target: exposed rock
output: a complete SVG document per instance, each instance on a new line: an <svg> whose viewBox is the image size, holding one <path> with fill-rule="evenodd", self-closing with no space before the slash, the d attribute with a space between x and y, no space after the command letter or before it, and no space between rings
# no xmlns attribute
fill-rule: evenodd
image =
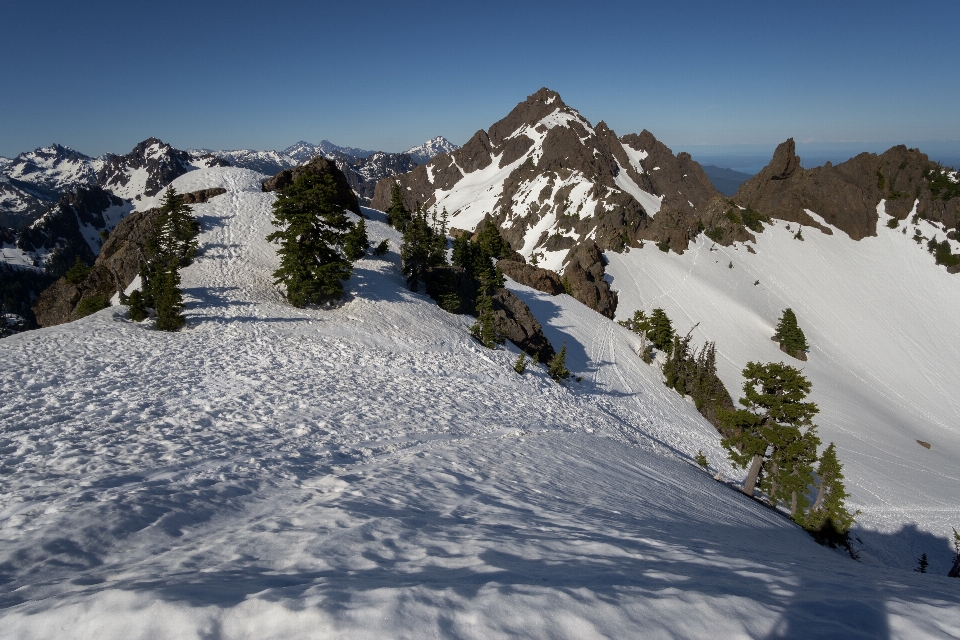
<svg viewBox="0 0 960 640"><path fill-rule="evenodd" d="M497 261L497 265L504 274L519 283L552 295L562 294L564 290L561 278L556 272L510 259Z"/></svg>
<svg viewBox="0 0 960 640"><path fill-rule="evenodd" d="M97 184L119 196L134 199L140 195L154 196L174 180L192 169L192 161L190 155L186 152L178 150L156 138L150 138L138 144L129 154L109 157L97 174ZM139 171L146 171L146 181L142 186L133 176Z"/></svg>
<svg viewBox="0 0 960 640"><path fill-rule="evenodd" d="M87 277L78 285L71 284L64 278L59 279L42 293L33 308L38 324L45 327L76 320L76 308L81 299L97 296L109 299L116 293L125 289L139 273L140 265L143 258L148 237L153 233L154 222L160 211L159 207L142 211L134 212L122 220L108 237ZM205 202L214 196L227 192L222 187L181 194L185 203L192 204Z"/></svg>
<svg viewBox="0 0 960 640"><path fill-rule="evenodd" d="M928 219L944 223L947 228L954 228L960 220L960 198L944 200L932 194L926 172L936 167L924 153L901 145L893 147L880 155L863 153L839 165L829 164L808 170L801 167L792 138L778 146L770 163L764 170L743 184L733 198L739 205L757 210L768 216L818 228L829 234L829 229L810 216L805 210L812 211L856 240L876 235L878 217L877 208L882 198L887 213L901 219L906 217L917 200L917 213Z"/></svg>
<svg viewBox="0 0 960 640"><path fill-rule="evenodd" d="M530 355L536 355L541 362L548 362L554 355L553 347L543 333L542 328L525 303L507 289L498 289L492 297L494 309L495 328L518 347ZM475 315L475 305L479 292L476 283L463 268L450 265L430 268L425 275L426 293L439 302L445 293L454 291L461 302L459 312Z"/></svg>
<svg viewBox="0 0 960 640"><path fill-rule="evenodd" d="M604 260L601 252L597 244L591 241L587 241L570 250L566 258L563 279L569 287L571 295L584 304L606 317L613 318L618 302L618 297L616 291L611 291L609 283L604 279Z"/></svg>
<svg viewBox="0 0 960 640"><path fill-rule="evenodd" d="M519 348L532 356L536 355L540 362L549 362L555 354L554 349L542 331L542 327L530 311L526 304L507 289L498 289L492 297L494 310L494 323L497 330Z"/></svg>
<svg viewBox="0 0 960 640"><path fill-rule="evenodd" d="M262 190L268 192L279 190L293 183L296 178L305 173L312 173L320 176L328 174L332 176L335 184L338 205L355 213L361 215L359 203L344 174L333 161L320 157L315 157L306 164L301 166L283 170L274 176L263 181Z"/></svg>

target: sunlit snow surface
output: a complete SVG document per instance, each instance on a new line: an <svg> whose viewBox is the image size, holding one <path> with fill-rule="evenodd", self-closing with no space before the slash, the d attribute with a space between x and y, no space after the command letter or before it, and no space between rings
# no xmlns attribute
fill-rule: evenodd
<svg viewBox="0 0 960 640"><path fill-rule="evenodd" d="M960 527L960 396L957 392L960 366L960 276L948 274L913 237L916 228L927 238L945 233L926 221L890 229L881 203L878 235L854 243L841 230L829 235L804 227L801 241L793 238L799 226L779 221L757 236L754 255L743 245L723 247L702 236L683 256L661 252L651 245L625 254L609 254L608 277L619 294L618 317L627 317L636 309L664 308L682 334L699 322L693 334L697 344L709 339L717 342L719 374L735 399L741 396L743 366L749 361L785 361L802 369L813 386L811 397L821 408L817 420L823 442L836 441L854 506L862 510L857 532L866 542L863 561L913 568L922 552L946 562L951 554L945 539L952 538L951 527ZM807 363L791 359L770 339L782 310L792 307L811 347ZM900 533L894 545L874 542L874 532ZM932 444L929 450L917 444L917 439Z"/></svg>
<svg viewBox="0 0 960 640"><path fill-rule="evenodd" d="M276 248L265 242L274 195L259 192L260 175L233 167L194 171L174 182L179 192L223 185L229 192L194 208L204 230L196 263L183 271L189 326L179 334L164 334L126 319L122 308L113 307L71 324L14 336L0 342L0 464L0 637L176 638L673 637L942 637L960 634L956 580L857 563L817 545L776 513L759 506L690 464L698 448L728 477L715 431L633 354L634 336L565 296L551 297L515 285L558 347L566 340L569 366L583 381L557 386L537 366L521 378L512 370L516 349L485 350L468 337L469 318L447 315L425 297L406 291L397 269L398 236L368 210L371 241L391 240L389 259L359 261L342 308L296 310L284 303L272 283ZM930 567L944 573L940 553Z"/></svg>

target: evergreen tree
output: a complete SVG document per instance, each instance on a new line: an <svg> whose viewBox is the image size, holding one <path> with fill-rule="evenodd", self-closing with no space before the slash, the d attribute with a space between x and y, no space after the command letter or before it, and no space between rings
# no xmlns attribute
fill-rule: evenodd
<svg viewBox="0 0 960 640"><path fill-rule="evenodd" d="M742 373L746 380L743 387L744 395L740 402L746 409L722 411L720 417L728 436L721 441L735 467L749 469L742 492L752 497L758 481L765 482L764 486L774 492L770 497L773 504L784 497L784 484L791 488L797 485L788 479L794 474L801 476L805 473L803 466L807 449L812 441L812 436L803 442L806 431L813 427L812 418L819 410L814 403L803 402L812 387L799 370L782 363L761 364L749 362ZM771 479L764 480L764 474L771 474Z"/></svg>
<svg viewBox="0 0 960 640"><path fill-rule="evenodd" d="M698 450L695 460L698 465L704 469L707 469L708 465L708 461L702 450Z"/></svg>
<svg viewBox="0 0 960 640"><path fill-rule="evenodd" d="M132 292L128 298L129 306L129 313L130 319L136 322L140 322L148 317L148 313L144 304L142 292L138 289Z"/></svg>
<svg viewBox="0 0 960 640"><path fill-rule="evenodd" d="M927 557L925 553L922 553L921 557L918 560L918 568L913 571L925 574L929 565Z"/></svg>
<svg viewBox="0 0 960 640"><path fill-rule="evenodd" d="M644 336L652 329L652 325L650 321L643 310L636 310L633 315L632 318L617 322L622 326L639 335Z"/></svg>
<svg viewBox="0 0 960 640"><path fill-rule="evenodd" d="M185 319L182 313L184 306L180 284L179 268L176 262L171 261L163 271L159 273L154 290L157 316L156 321L156 326L159 330L172 332L179 331L185 323Z"/></svg>
<svg viewBox="0 0 960 640"><path fill-rule="evenodd" d="M178 195L174 187L170 185L165 192L156 223L156 227L164 229L164 251L176 255L179 267L187 266L192 262L198 245L197 238L200 231L199 224L193 216L191 207L184 203L182 196Z"/></svg>
<svg viewBox="0 0 960 640"><path fill-rule="evenodd" d="M655 347L661 351L665 351L670 348L673 343L674 331L670 320L663 309L657 308L652 311L650 319L650 324L651 328L648 332L648 336Z"/></svg>
<svg viewBox="0 0 960 640"><path fill-rule="evenodd" d="M471 329L471 333L486 347L492 349L504 341L503 336L497 331L493 310L493 304L492 299L487 291L483 291L479 297L477 303L478 316L477 320Z"/></svg>
<svg viewBox="0 0 960 640"><path fill-rule="evenodd" d="M363 257L370 246L366 231L365 220L361 217L346 234L344 240L344 253L350 261L356 261Z"/></svg>
<svg viewBox="0 0 960 640"><path fill-rule="evenodd" d="M406 208L404 202L400 185L394 182L391 193L391 201L386 213L388 223L395 228L403 232L411 218L410 212Z"/></svg>
<svg viewBox="0 0 960 640"><path fill-rule="evenodd" d="M488 214L480 224L480 228L477 234L477 242L486 254L495 260L507 257L511 252L509 245L502 237L498 228L491 218Z"/></svg>
<svg viewBox="0 0 960 640"><path fill-rule="evenodd" d="M854 514L850 514L845 508L845 501L848 496L843 483L842 466L837 458L835 443L830 443L821 456L817 472L819 483L814 503L806 517L806 527L813 531L821 531L832 536L836 533L845 538L846 533L854 523Z"/></svg>
<svg viewBox="0 0 960 640"><path fill-rule="evenodd" d="M563 380L569 378L570 374L565 365L566 349L566 343L564 342L562 349L554 357L551 361L548 372L551 378L559 383Z"/></svg>
<svg viewBox="0 0 960 640"><path fill-rule="evenodd" d="M428 269L446 264L446 235L431 227L427 222L426 214L418 207L406 225L403 234L403 241L400 252L402 263L402 272L407 278L407 283L412 291L416 291L425 278Z"/></svg>
<svg viewBox="0 0 960 640"><path fill-rule="evenodd" d="M280 229L267 236L267 241L279 243L280 267L273 273L275 283L285 285L287 300L297 308L309 304L322 304L340 299L343 294L343 281L348 280L352 272L351 262L343 253L347 234L353 226L342 209L336 202L335 185L332 176L303 173L290 185L280 191L273 205L274 218L272 224Z"/></svg>
<svg viewBox="0 0 960 640"><path fill-rule="evenodd" d="M525 354L522 349L514 366L514 370L519 374L523 374L526 369L526 365Z"/></svg>
<svg viewBox="0 0 960 640"><path fill-rule="evenodd" d="M76 256L74 264L67 270L64 277L69 283L77 285L83 282L91 270L91 268L84 263L80 256Z"/></svg>
<svg viewBox="0 0 960 640"><path fill-rule="evenodd" d="M384 239L375 247L373 252L375 256L381 257L386 254L389 250L389 239Z"/></svg>
<svg viewBox="0 0 960 640"><path fill-rule="evenodd" d="M790 307L784 310L779 322L773 339L780 343L781 349L790 355L794 355L807 350L809 347L806 341L804 333L798 324L796 316Z"/></svg>

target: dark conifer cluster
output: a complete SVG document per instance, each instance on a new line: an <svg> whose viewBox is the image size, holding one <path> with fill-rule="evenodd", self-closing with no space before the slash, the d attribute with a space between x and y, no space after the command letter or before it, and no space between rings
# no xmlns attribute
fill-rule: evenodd
<svg viewBox="0 0 960 640"><path fill-rule="evenodd" d="M855 517L845 509L846 492L843 484L842 467L837 459L835 446L831 443L819 459L819 465L814 473L820 441L813 418L819 411L815 403L805 401L812 386L798 369L782 363L762 364L751 362L744 368L744 397L739 400L744 409L720 411L721 419L728 434L722 441L734 466L748 470L743 492L752 497L758 488L772 506L785 505L794 520L809 531L822 543L849 547L846 537ZM816 497L812 506L808 498L812 486L816 489Z"/></svg>
<svg viewBox="0 0 960 640"><path fill-rule="evenodd" d="M192 213L191 209L171 185L164 194L159 213L154 220L153 230L146 242L146 250L140 266L141 289L134 291L126 302L130 307L130 318L139 322L148 316L148 308L156 311L156 328L165 331L179 331L185 323L183 315L184 304L180 283L180 268L189 265L195 256L200 228Z"/></svg>
<svg viewBox="0 0 960 640"><path fill-rule="evenodd" d="M412 291L417 291L421 282L426 282L426 273L433 268L447 265L446 253L447 245L447 236L446 232L447 216L445 209L440 217L433 213L429 220L427 215L418 205L412 214L405 214L401 219L405 220L403 231L403 240L400 252L402 264L402 272L407 278L407 283Z"/></svg>
<svg viewBox="0 0 960 640"><path fill-rule="evenodd" d="M343 295L343 283L352 275L352 261L364 254L369 245L362 219L356 224L351 223L342 207L337 203L334 179L328 174L303 173L291 184L280 191L273 205L274 218L272 224L280 229L267 236L267 240L279 244L280 267L274 272L275 284L283 284L288 301L297 308L310 304L324 304L340 300Z"/></svg>
<svg viewBox="0 0 960 640"><path fill-rule="evenodd" d="M722 431L722 423L719 416L720 411L734 408L732 399L716 372L716 347L714 342L706 342L698 352L692 350L690 346L692 329L685 337L674 335L671 349L668 353L663 369L665 384L682 395L691 395L699 412L712 424Z"/></svg>
<svg viewBox="0 0 960 640"><path fill-rule="evenodd" d="M795 313L789 308L784 310L776 328L776 332L773 339L779 343L782 350L789 355L800 358L805 359L804 352L809 349L805 336L802 330L799 326Z"/></svg>

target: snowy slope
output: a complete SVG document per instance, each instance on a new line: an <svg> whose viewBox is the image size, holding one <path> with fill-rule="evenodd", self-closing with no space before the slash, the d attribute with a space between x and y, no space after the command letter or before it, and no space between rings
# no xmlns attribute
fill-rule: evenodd
<svg viewBox="0 0 960 640"><path fill-rule="evenodd" d="M651 245L622 254L609 253L608 277L619 294L618 318L629 317L635 309L664 308L682 334L699 321L694 341L714 340L717 344L719 374L735 399L741 396L741 370L748 361L785 361L801 368L813 385L811 396L821 410L817 420L823 442L836 441L855 506L861 510L857 532L869 544L863 560L910 568L933 546L945 563L951 527L960 527L960 402L955 389L960 373L960 347L955 338L960 332L960 279L934 264L934 259L911 239L916 228L926 237L944 238L943 231L926 222L890 230L881 206L877 237L854 242L837 229L831 236L805 227L802 242L792 238L798 227L780 221L757 236L754 255L743 245L723 247L702 236L684 255L663 253ZM807 363L790 359L770 339L782 310L793 308L812 348ZM875 532L893 535L890 544L870 545ZM931 449L922 448L916 441L931 443Z"/></svg>
<svg viewBox="0 0 960 640"><path fill-rule="evenodd" d="M692 466L689 456L699 447L720 463L716 433L633 354L632 335L565 296L551 297L517 286L557 346L567 341L569 367L584 380L559 387L539 369L520 377L512 371L515 349L485 350L467 336L470 319L446 314L425 297L405 290L397 269L398 236L370 209L370 240L391 239L388 260L358 261L347 302L337 310L297 310L285 304L271 283L276 249L265 242L274 195L260 192L261 175L234 167L190 172L174 181L179 192L224 185L230 192L194 208L204 227L197 262L183 271L189 326L179 334L162 334L125 319L122 309L110 308L74 323L14 336L0 343L1 448L5 472L0 477L0 637L186 638L591 637L939 637L960 635L955 580L853 562L820 546L785 520Z"/></svg>

